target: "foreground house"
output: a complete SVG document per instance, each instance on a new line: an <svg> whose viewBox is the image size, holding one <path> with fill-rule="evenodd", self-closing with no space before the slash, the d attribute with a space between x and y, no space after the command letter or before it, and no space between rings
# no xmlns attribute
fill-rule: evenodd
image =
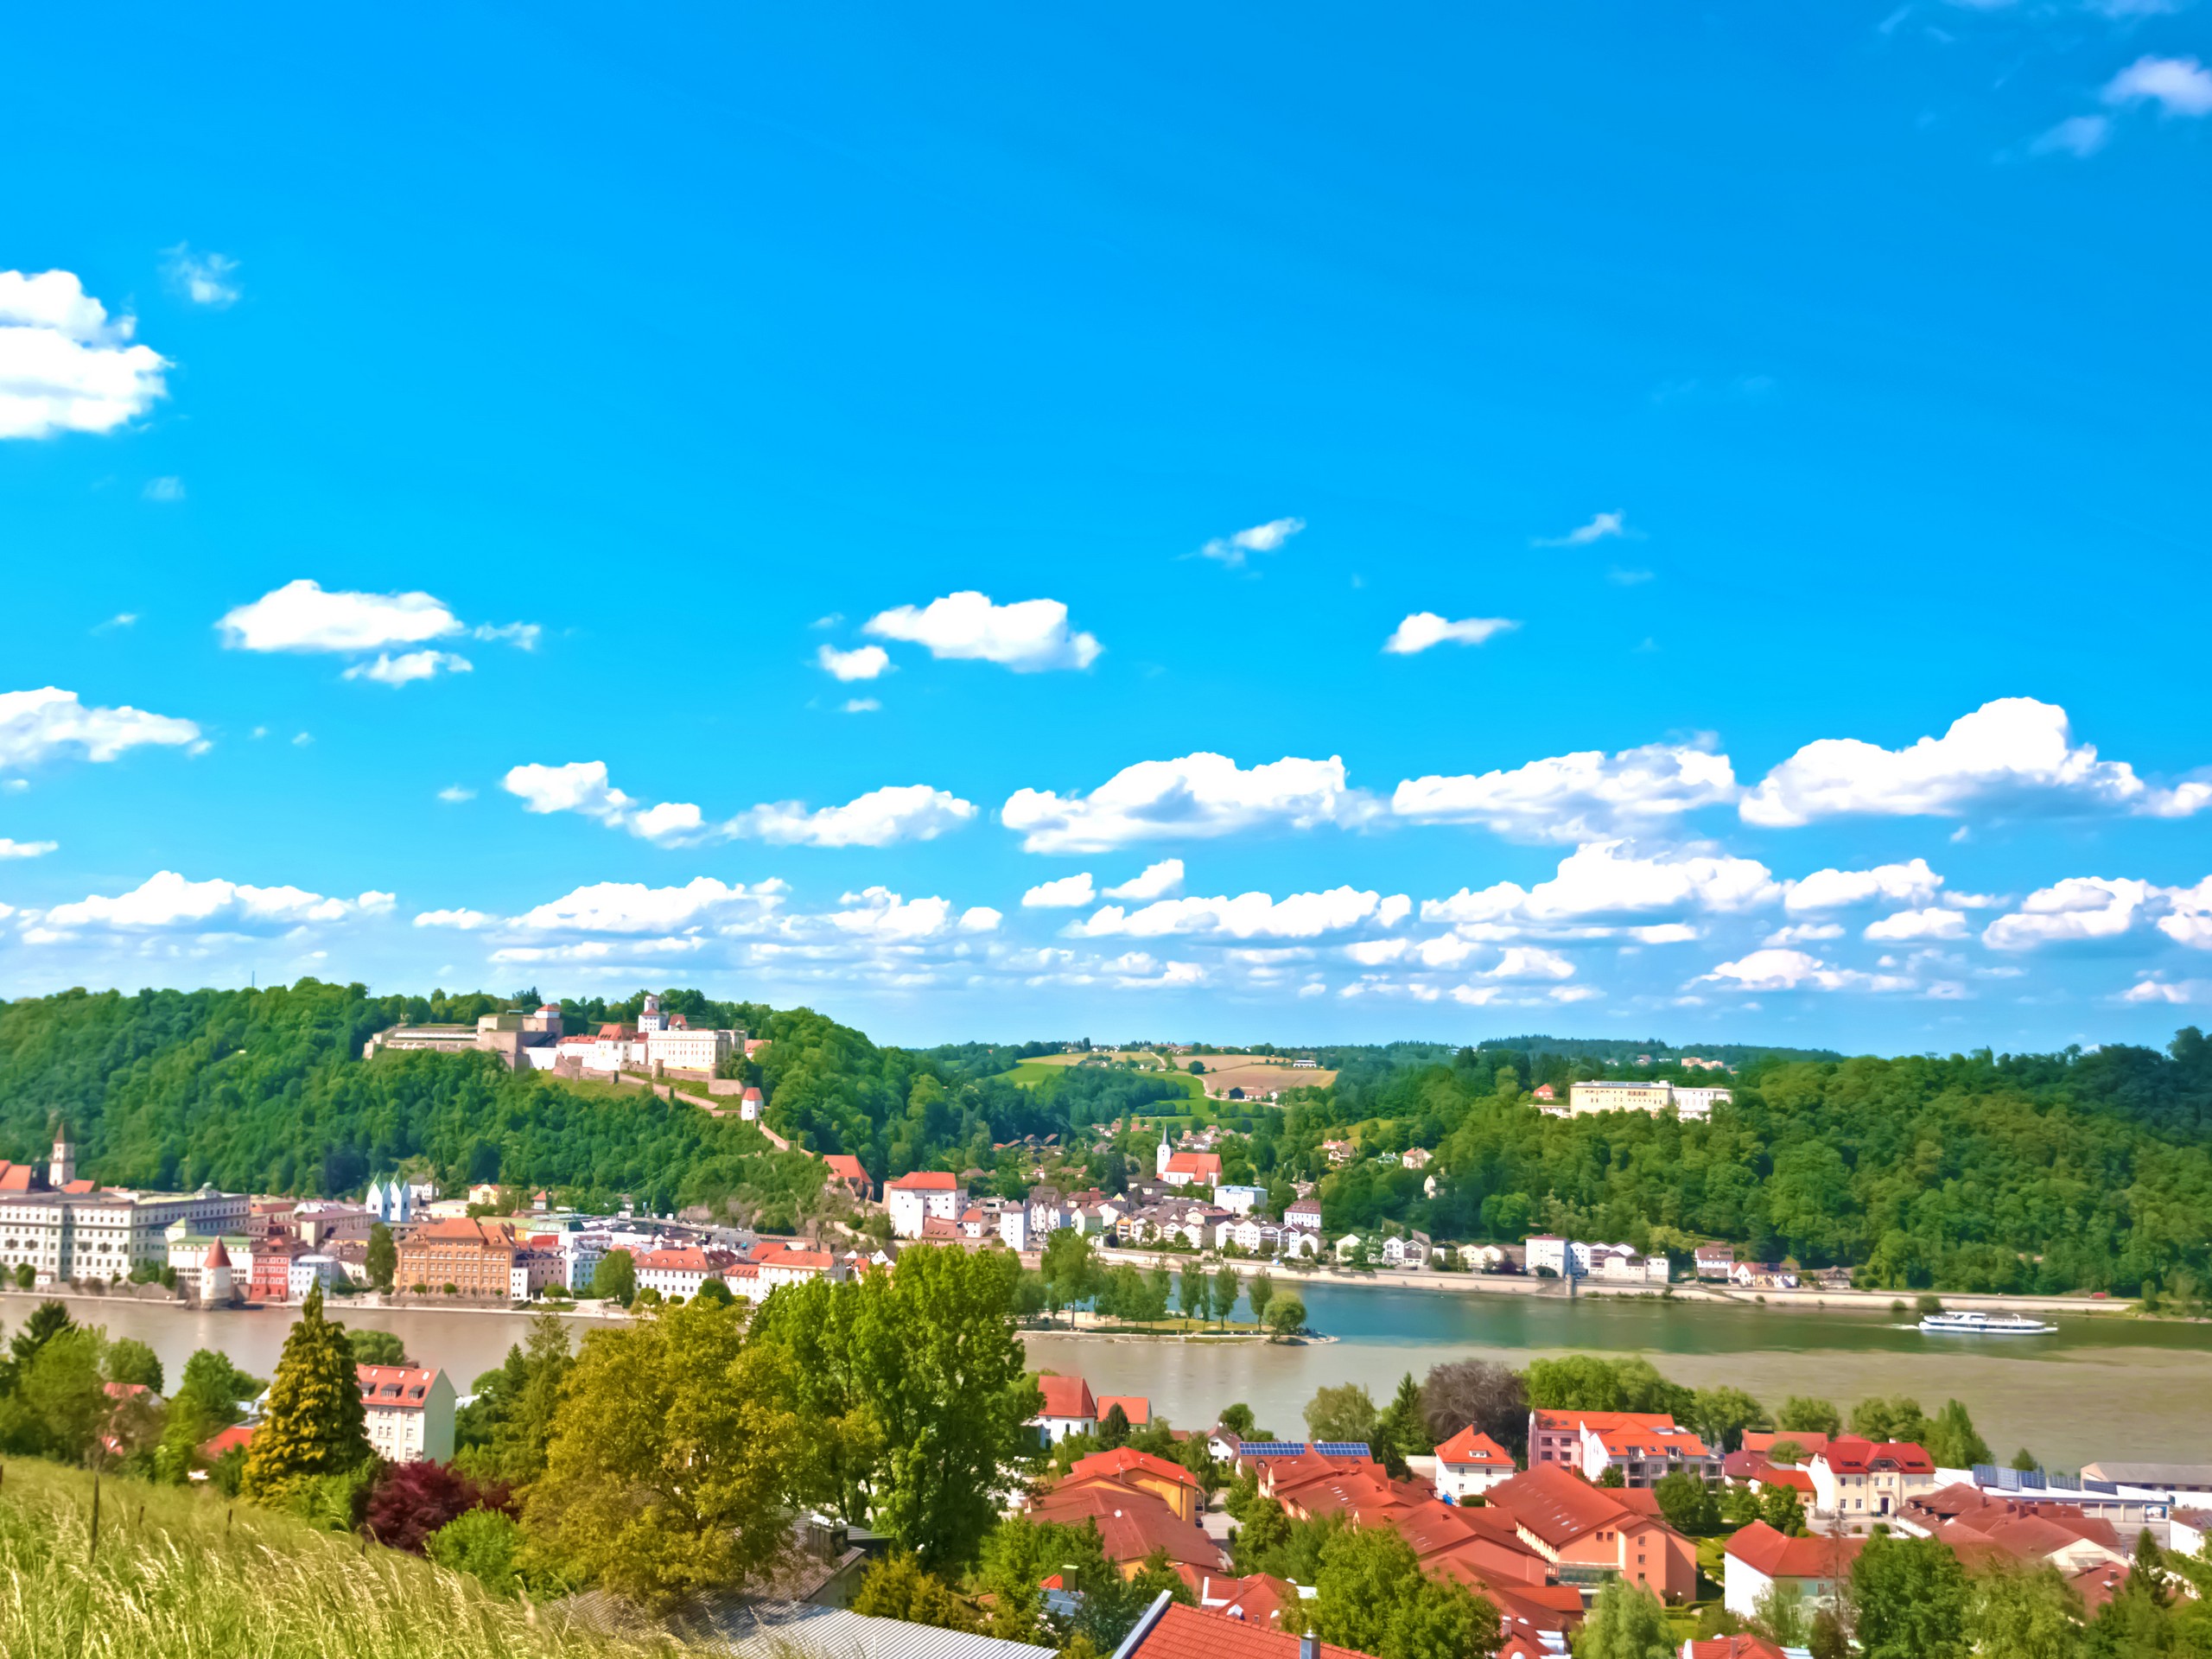
<svg viewBox="0 0 2212 1659"><path fill-rule="evenodd" d="M1237 1618L1231 1611L1204 1610L1179 1604L1163 1592L1125 1638L1111 1659L1369 1659L1356 1651L1261 1626L1255 1620Z"/></svg>
<svg viewBox="0 0 2212 1659"><path fill-rule="evenodd" d="M1847 1436L1831 1440L1812 1457L1807 1468L1814 1484L1815 1515L1860 1524L1902 1512L1910 1500L1933 1491L1936 1485L1936 1467L1928 1452L1916 1443L1873 1442L1859 1437Z"/></svg>
<svg viewBox="0 0 2212 1659"><path fill-rule="evenodd" d="M1724 1603L1729 1611L1746 1618L1755 1616L1760 1599L1779 1586L1786 1595L1794 1590L1806 1611L1834 1603L1839 1586L1846 1582L1866 1540L1859 1537L1834 1536L1790 1537L1762 1522L1755 1522L1736 1532L1726 1544L1724 1557Z"/></svg>
<svg viewBox="0 0 2212 1659"><path fill-rule="evenodd" d="M454 1454L455 1394L442 1369L359 1365L355 1367L365 1414L367 1438L378 1456L390 1462L449 1461Z"/></svg>
<svg viewBox="0 0 2212 1659"><path fill-rule="evenodd" d="M1616 1578L1637 1585L1667 1605L1686 1605L1694 1595L1697 1569L1694 1545L1661 1519L1648 1491L1629 1492L1598 1489L1563 1468L1537 1467L1491 1488L1486 1503L1512 1516L1518 1538L1554 1567L1563 1586L1597 1586Z"/></svg>
<svg viewBox="0 0 2212 1659"><path fill-rule="evenodd" d="M1438 1497L1457 1504L1470 1497L1484 1494L1492 1486L1513 1477L1518 1471L1511 1456L1491 1437L1469 1425L1436 1447L1438 1471L1434 1484Z"/></svg>

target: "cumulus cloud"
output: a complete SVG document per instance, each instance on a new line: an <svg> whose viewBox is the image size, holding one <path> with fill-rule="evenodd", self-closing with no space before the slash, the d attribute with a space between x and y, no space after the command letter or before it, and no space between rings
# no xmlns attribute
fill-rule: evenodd
<svg viewBox="0 0 2212 1659"><path fill-rule="evenodd" d="M1229 536L1209 540L1198 550L1200 556L1233 569L1244 567L1251 552L1272 553L1278 550L1288 539L1306 528L1305 521L1296 518L1283 518L1239 531Z"/></svg>
<svg viewBox="0 0 2212 1659"><path fill-rule="evenodd" d="M1908 862L1887 864L1864 870L1822 869L1786 885L1785 908L1793 912L1834 909L1880 900L1910 904L1925 904L1933 899L1944 880L1920 857Z"/></svg>
<svg viewBox="0 0 2212 1659"><path fill-rule="evenodd" d="M0 270L0 438L42 438L63 431L107 433L144 413L166 392L162 374L168 363L149 346L130 343L136 322L127 315L111 320L101 302L85 293L79 277L61 270L32 275Z"/></svg>
<svg viewBox="0 0 2212 1659"><path fill-rule="evenodd" d="M416 927L449 928L465 931L475 931L494 925L500 919L486 912L463 907L426 911L415 915L412 925Z"/></svg>
<svg viewBox="0 0 2212 1659"><path fill-rule="evenodd" d="M626 935L669 935L698 925L743 931L759 926L782 907L786 889L780 881L728 884L702 875L681 887L651 887L640 883L603 882L584 886L517 917L509 925L524 933L574 933Z"/></svg>
<svg viewBox="0 0 2212 1659"><path fill-rule="evenodd" d="M2196 58L2168 58L2145 54L2119 73L2102 90L2101 98L2107 105L2124 107L2148 101L2156 102L2166 116L2201 117L2212 112L2212 71L2206 70Z"/></svg>
<svg viewBox="0 0 2212 1659"><path fill-rule="evenodd" d="M192 721L153 714L124 705L110 708L86 707L75 692L51 686L37 690L0 693L0 770L21 770L69 754L94 762L109 762L130 748L142 746L192 747L201 743L200 728Z"/></svg>
<svg viewBox="0 0 2212 1659"><path fill-rule="evenodd" d="M872 680L890 671L892 665L887 653L879 645L868 645L849 651L840 651L825 643L817 647L817 660L818 665L841 682Z"/></svg>
<svg viewBox="0 0 2212 1659"><path fill-rule="evenodd" d="M1771 904L1782 891L1766 867L1756 861L1690 848L1643 855L1624 839L1586 843L1562 860L1554 878L1527 889L1510 880L1478 891L1465 888L1449 899L1424 900L1420 909L1422 921L1458 925L1509 923L1546 924L1604 917L1633 917L1654 912L1734 913Z"/></svg>
<svg viewBox="0 0 2212 1659"><path fill-rule="evenodd" d="M1172 895L1182 886L1185 877L1185 867L1182 860L1172 858L1148 865L1140 874L1128 881L1105 890L1105 897L1116 899L1145 901Z"/></svg>
<svg viewBox="0 0 2212 1659"><path fill-rule="evenodd" d="M841 805L810 810L799 801L762 804L723 822L709 822L696 804L671 802L647 805L612 785L605 762L592 761L550 766L533 763L512 767L502 785L533 813L574 812L664 846L691 846L718 840L756 839L779 845L883 847L901 841L929 841L975 818L978 810L972 803L925 785L880 787Z"/></svg>
<svg viewBox="0 0 2212 1659"><path fill-rule="evenodd" d="M1738 960L1721 963L1698 981L1745 992L1809 989L1827 991L1897 991L1915 988L1917 982L1906 975L1875 974L1836 968L1804 951L1770 948L1756 950Z"/></svg>
<svg viewBox="0 0 2212 1659"><path fill-rule="evenodd" d="M1497 963L1483 972L1482 977L1501 980L1562 980L1573 977L1576 969L1569 960L1554 951L1535 946L1507 947Z"/></svg>
<svg viewBox="0 0 2212 1659"><path fill-rule="evenodd" d="M1605 539L1625 537L1630 533L1625 524L1624 512L1598 512L1591 520L1560 537L1536 539L1533 544L1543 547L1576 547L1588 545Z"/></svg>
<svg viewBox="0 0 2212 1659"><path fill-rule="evenodd" d="M1147 841L1215 837L1262 829L1300 829L1366 822L1377 809L1371 797L1349 787L1341 757L1319 760L1291 757L1243 770L1227 756L1201 751L1171 760L1138 762L1123 769L1087 796L1024 788L1009 798L1001 811L1004 823L1024 836L1023 850L1051 854L1099 854Z"/></svg>
<svg viewBox="0 0 2212 1659"><path fill-rule="evenodd" d="M1385 653L1408 655L1418 653L1444 643L1478 645L1499 632L1519 627L1516 620L1496 618L1471 618L1453 621L1434 613L1424 611L1408 614L1387 639L1382 648Z"/></svg>
<svg viewBox="0 0 2212 1659"><path fill-rule="evenodd" d="M2166 889L2164 894L2171 911L2157 923L2158 929L2174 941L2197 949L2212 949L2212 876L2192 887Z"/></svg>
<svg viewBox="0 0 2212 1659"><path fill-rule="evenodd" d="M1729 758L1698 747L1652 744L1609 755L1596 750L1540 760L1516 768L1474 775L1431 776L1402 781L1392 797L1391 810L1398 817L1418 822L1476 823L1513 840L1586 842L1609 833L1633 833L1702 807L1732 803L1738 791Z"/></svg>
<svg viewBox="0 0 2212 1659"><path fill-rule="evenodd" d="M1347 886L1323 892L1289 894L1279 901L1264 892L1249 892L1236 897L1189 898L1159 900L1130 912L1119 906L1108 906L1067 930L1071 937L1163 937L1175 935L1210 935L1236 938L1309 938L1376 921L1383 900L1376 891L1357 891Z"/></svg>
<svg viewBox="0 0 2212 1659"><path fill-rule="evenodd" d="M415 681L433 678L440 672L463 673L473 671L474 665L468 659L453 652L423 649L395 656L381 652L372 661L356 664L343 671L341 677L347 680L364 678L396 688Z"/></svg>
<svg viewBox="0 0 2212 1659"><path fill-rule="evenodd" d="M873 697L856 697L848 699L841 707L842 712L849 714L861 714L880 711L882 705L880 700Z"/></svg>
<svg viewBox="0 0 2212 1659"><path fill-rule="evenodd" d="M458 785L445 786L436 792L436 799L448 804L461 804L475 798L477 791Z"/></svg>
<svg viewBox="0 0 2212 1659"><path fill-rule="evenodd" d="M1088 668L1103 649L1094 635L1069 630L1067 605L1053 599L1036 599L998 606L981 592L963 591L936 599L925 607L902 606L878 613L865 625L864 632L882 638L922 645L938 659L988 660L1020 672Z"/></svg>
<svg viewBox="0 0 2212 1659"><path fill-rule="evenodd" d="M1993 950L2024 950L2054 944L2097 944L2118 939L2131 931L2162 893L2151 884L2140 880L2081 877L2066 879L2029 894L2018 911L1998 917L1983 932L1983 942Z"/></svg>
<svg viewBox="0 0 2212 1659"><path fill-rule="evenodd" d="M2150 1004L2183 1006L2212 1000L2212 984L2198 980L2171 982L2146 976L2118 995L2116 1001L2127 1004Z"/></svg>
<svg viewBox="0 0 2212 1659"><path fill-rule="evenodd" d="M2111 121L2101 114L2077 115L2062 120L2038 135L2029 146L2034 155L2063 154L2083 159L2100 152L2110 138Z"/></svg>
<svg viewBox="0 0 2212 1659"><path fill-rule="evenodd" d="M164 271L172 286L196 305L218 309L228 308L241 297L242 290L236 279L239 261L217 252L195 253L184 243L165 251Z"/></svg>
<svg viewBox="0 0 2212 1659"><path fill-rule="evenodd" d="M53 841L21 842L7 837L0 837L0 861L36 858L58 850L59 842Z"/></svg>
<svg viewBox="0 0 2212 1659"><path fill-rule="evenodd" d="M878 787L842 805L809 810L798 801L756 806L733 821L732 834L778 844L799 844L820 847L882 847L901 841L928 841L964 824L977 816L976 805L946 791L919 785Z"/></svg>
<svg viewBox="0 0 2212 1659"><path fill-rule="evenodd" d="M1846 930L1840 923L1818 923L1785 925L1765 937L1763 943L1769 947L1787 947L1840 938L1844 936Z"/></svg>
<svg viewBox="0 0 2212 1659"><path fill-rule="evenodd" d="M110 896L92 894L79 901L54 906L39 917L40 926L50 935L58 930L89 929L118 932L193 931L259 932L281 931L306 924L330 923L388 911L394 902L391 894L370 891L352 900L332 898L290 886L264 887L219 880L195 881L164 869L128 893Z"/></svg>
<svg viewBox="0 0 2212 1659"><path fill-rule="evenodd" d="M1090 872L1084 872L1039 884L1028 890L1022 895L1021 903L1025 908L1070 908L1088 906L1095 901L1096 895Z"/></svg>
<svg viewBox="0 0 2212 1659"><path fill-rule="evenodd" d="M1745 821L1768 827L1796 827L1840 814L1959 817L1971 810L2053 813L2119 811L2138 816L2184 817L2212 804L2212 785L2191 781L2167 790L2149 785L2125 762L2100 760L2094 746L2073 744L2065 710L2031 697L1996 699L1953 722L1942 738L1923 737L1908 748L1892 751L1855 739L1822 739L1802 747L1744 797L1739 810Z"/></svg>
<svg viewBox="0 0 2212 1659"><path fill-rule="evenodd" d="M1866 939L1879 941L1956 940L1967 937L1967 918L1955 908L1924 907L1900 911L1871 923L1862 931Z"/></svg>

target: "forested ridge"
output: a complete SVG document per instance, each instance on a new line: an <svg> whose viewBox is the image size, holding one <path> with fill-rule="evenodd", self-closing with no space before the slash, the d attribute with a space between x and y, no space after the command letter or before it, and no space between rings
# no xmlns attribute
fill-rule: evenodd
<svg viewBox="0 0 2212 1659"><path fill-rule="evenodd" d="M1678 1250L1711 1236L1758 1259L1853 1266L1867 1285L1960 1289L2148 1291L2194 1306L2212 1286L2212 1047L2191 1027L2164 1052L2130 1046L2045 1054L1804 1060L1769 1052L1726 1079L1736 1097L1702 1124L1626 1112L1562 1119L1536 1109L1528 1085L1597 1072L1590 1060L1496 1045L1452 1051L1371 1048L1352 1056L1332 1088L1294 1090L1281 1110L1244 1103L1224 1106L1225 1174L1287 1192L1294 1178L1317 1179L1332 1231L1417 1226L1440 1239L1515 1239L1540 1230ZM359 1054L371 1033L402 1020L468 1020L524 996L370 997L363 988L306 981L245 991L67 992L0 1005L0 1157L42 1159L55 1116L67 1117L86 1171L109 1183L338 1195L393 1168L556 1190L593 1205L625 1192L658 1211L737 1197L755 1211L798 1205L819 1187L818 1172L801 1155L776 1154L752 1127L647 1094L508 1071L490 1054ZM993 1146L1185 1102L1175 1079L1107 1067L1069 1068L1027 1088L1003 1073L1046 1045L887 1048L814 1011L726 1002L677 989L664 1007L771 1039L754 1067L773 1128L807 1149L855 1152L879 1180L918 1167L995 1169L1016 1191L1024 1172ZM569 1004L571 1028L636 1015L635 999ZM1425 1172L1364 1156L1416 1146L1437 1154ZM1110 1152L1080 1172L1111 1185L1127 1166ZM1337 1169L1320 1143L1348 1137L1363 1155Z"/></svg>

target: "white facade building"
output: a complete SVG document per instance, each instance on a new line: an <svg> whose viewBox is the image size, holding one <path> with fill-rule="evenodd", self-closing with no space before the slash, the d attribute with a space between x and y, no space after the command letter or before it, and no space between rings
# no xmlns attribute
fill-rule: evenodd
<svg viewBox="0 0 2212 1659"><path fill-rule="evenodd" d="M450 1461L454 1449L455 1394L443 1370L359 1364L356 1369L365 1412L367 1436L376 1453L389 1462Z"/></svg>
<svg viewBox="0 0 2212 1659"><path fill-rule="evenodd" d="M166 1266L169 1253L168 1228L180 1220L195 1235L243 1234L249 1208L247 1198L206 1187L193 1194L160 1194L107 1188L79 1192L0 1190L0 1267L10 1274L29 1263L40 1287L80 1280L126 1278L136 1266Z"/></svg>
<svg viewBox="0 0 2212 1659"><path fill-rule="evenodd" d="M1249 1215L1266 1205L1267 1190L1260 1185L1217 1185L1214 1190L1214 1204L1238 1216Z"/></svg>
<svg viewBox="0 0 2212 1659"><path fill-rule="evenodd" d="M1532 1236L1526 1240L1526 1268L1531 1275L1545 1268L1559 1277L1578 1276L1589 1272L1592 1249L1588 1244L1553 1236Z"/></svg>
<svg viewBox="0 0 2212 1659"><path fill-rule="evenodd" d="M964 1207L964 1195L955 1176L944 1172L913 1172L889 1183L885 1189L886 1203L895 1236L908 1238L922 1237L927 1219L957 1220Z"/></svg>
<svg viewBox="0 0 2212 1659"><path fill-rule="evenodd" d="M1591 1080L1572 1084L1569 1111L1574 1116L1615 1110L1637 1110L1655 1114L1674 1108L1684 1120L1707 1119L1714 1104L1730 1102L1732 1095L1727 1088L1679 1087L1666 1080L1637 1081Z"/></svg>
<svg viewBox="0 0 2212 1659"><path fill-rule="evenodd" d="M342 1266L334 1256L322 1254L309 1254L291 1258L288 1266L287 1298L294 1303L304 1301L309 1291L318 1286L327 1290L345 1276Z"/></svg>

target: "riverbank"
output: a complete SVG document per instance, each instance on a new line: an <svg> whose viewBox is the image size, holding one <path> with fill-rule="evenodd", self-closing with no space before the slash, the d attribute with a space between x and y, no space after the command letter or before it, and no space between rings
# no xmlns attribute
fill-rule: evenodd
<svg viewBox="0 0 2212 1659"><path fill-rule="evenodd" d="M1822 1288L1749 1290L1696 1281L1656 1286L1599 1283L1582 1279L1571 1294L1567 1281L1514 1275L1381 1268L1364 1273L1329 1267L1298 1270L1282 1263L1257 1261L1228 1262L1247 1274L1266 1267L1280 1288L1319 1285L1358 1289L1441 1291L1463 1294L1527 1297L1564 1303L1595 1298L1813 1312L1830 1309L1858 1314L1885 1311L1899 1300L1910 1305L1920 1293ZM2096 1317L2145 1318L2135 1300L2078 1294L2045 1296L1936 1292L1946 1309L2062 1313ZM1148 1267L1162 1260L1179 1263L1187 1258L1151 1251L1109 1248L1097 1252L1103 1261Z"/></svg>

